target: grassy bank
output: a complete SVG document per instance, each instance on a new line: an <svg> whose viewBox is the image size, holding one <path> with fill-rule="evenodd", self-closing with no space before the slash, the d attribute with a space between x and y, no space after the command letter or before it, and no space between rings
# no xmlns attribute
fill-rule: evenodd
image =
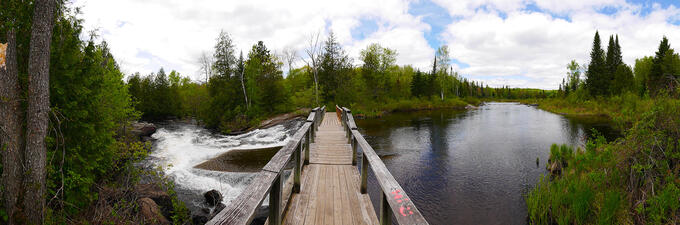
<svg viewBox="0 0 680 225"><path fill-rule="evenodd" d="M467 98L450 98L442 100L435 98L430 99L424 98L417 98L398 100L392 100L382 103L359 104L355 103L348 106L356 117L360 117L371 118L380 117L393 112L402 112L439 109L464 109L468 105L479 105L482 101L476 98L469 97ZM332 109L335 105L328 105L326 109Z"/></svg>
<svg viewBox="0 0 680 225"><path fill-rule="evenodd" d="M636 97L632 95L576 102L572 99L548 99L536 102L540 108L553 112L576 116L591 115L604 115L611 118L614 124L624 130L624 137L608 143L601 137L587 142L586 149L572 149L567 146L553 146L548 167L553 171L550 176L542 177L534 189L529 192L526 199L530 224L677 224L680 220L680 121L680 100L665 98L652 99Z"/></svg>

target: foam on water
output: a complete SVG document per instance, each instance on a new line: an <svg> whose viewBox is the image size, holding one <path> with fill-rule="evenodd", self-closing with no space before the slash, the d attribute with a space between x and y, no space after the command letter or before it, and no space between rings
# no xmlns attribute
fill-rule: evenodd
<svg viewBox="0 0 680 225"><path fill-rule="evenodd" d="M176 189L181 200L193 203L187 205L193 208L201 205L202 199L202 193L214 189L222 193L225 203L237 197L254 176L254 173L242 173L211 171L193 168L196 165L220 155L233 149L251 149L281 146L288 142L299 125L296 121L292 126L279 125L265 129L258 129L244 134L232 136L218 135L198 126L187 124L174 124L160 128L151 136L156 139L154 149L149 158L153 165L161 167L164 173L174 181Z"/></svg>

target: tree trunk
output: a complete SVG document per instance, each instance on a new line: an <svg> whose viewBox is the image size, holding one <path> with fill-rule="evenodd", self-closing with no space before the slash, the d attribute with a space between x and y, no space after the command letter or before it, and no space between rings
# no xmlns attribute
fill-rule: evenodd
<svg viewBox="0 0 680 225"><path fill-rule="evenodd" d="M247 109L248 111L249 107L249 104L247 95L244 83L244 71L245 69L241 71L241 75L240 77L242 88L244 94L245 102Z"/></svg>
<svg viewBox="0 0 680 225"><path fill-rule="evenodd" d="M21 213L17 204L19 197L23 192L21 187L23 170L22 164L23 160L23 141L22 112L20 98L21 88L19 84L16 45L16 36L12 27L7 33L6 64L4 69L0 68L0 148L2 155L2 163L3 167L1 184L3 188L2 196L4 200L5 211L8 215L8 224L15 224L20 223L16 217L24 217L16 214Z"/></svg>
<svg viewBox="0 0 680 225"><path fill-rule="evenodd" d="M49 101L49 76L50 46L54 19L54 15L56 8L56 0L36 0L35 4L31 34L28 70L28 105L27 112L26 145L25 153L26 167L24 183L25 184L24 205L24 209L29 217L27 218L29 224L42 224L44 220L45 197L46 191L45 181L46 177L46 152L45 139L47 132L48 125Z"/></svg>

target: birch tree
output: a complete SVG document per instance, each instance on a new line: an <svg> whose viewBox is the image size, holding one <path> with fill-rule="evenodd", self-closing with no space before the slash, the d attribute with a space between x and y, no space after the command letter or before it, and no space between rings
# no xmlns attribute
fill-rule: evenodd
<svg viewBox="0 0 680 225"><path fill-rule="evenodd" d="M314 79L315 89L315 95L316 105L319 106L318 79L319 57L322 47L319 37L320 37L320 32L310 34L308 41L308 45L305 51L308 57L307 59L303 59L307 65L311 68Z"/></svg>

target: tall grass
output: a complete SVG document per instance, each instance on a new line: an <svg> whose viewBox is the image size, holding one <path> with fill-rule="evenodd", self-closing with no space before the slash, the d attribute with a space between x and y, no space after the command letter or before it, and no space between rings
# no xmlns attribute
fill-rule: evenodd
<svg viewBox="0 0 680 225"><path fill-rule="evenodd" d="M649 99L625 96L599 101L608 102L606 106L599 106L619 127L623 127L625 131L624 137L609 143L601 136L588 141L585 151L576 150L564 145L552 145L550 151L550 161L563 165L561 175L541 178L536 186L526 196L530 224L680 224L680 146L680 100L668 98Z"/></svg>

